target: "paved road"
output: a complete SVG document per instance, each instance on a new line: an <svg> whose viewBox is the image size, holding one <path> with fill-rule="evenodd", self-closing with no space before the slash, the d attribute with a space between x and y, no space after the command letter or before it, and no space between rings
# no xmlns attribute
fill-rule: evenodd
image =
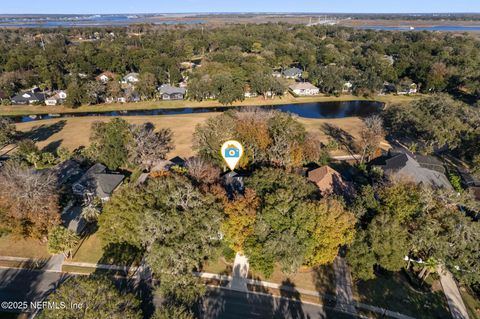
<svg viewBox="0 0 480 319"><path fill-rule="evenodd" d="M0 301L41 301L46 295L57 287L59 283L69 277L66 274L40 271L36 270L0 269Z"/></svg>
<svg viewBox="0 0 480 319"><path fill-rule="evenodd" d="M202 318L209 319L236 319L277 318L304 319L325 318L351 319L356 317L337 312L333 308L317 305L307 304L282 298L243 292L214 288L209 288L208 293L198 311L198 315Z"/></svg>

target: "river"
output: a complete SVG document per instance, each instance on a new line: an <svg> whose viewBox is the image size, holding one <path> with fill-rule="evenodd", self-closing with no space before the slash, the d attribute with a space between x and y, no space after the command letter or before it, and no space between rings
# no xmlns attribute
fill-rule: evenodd
<svg viewBox="0 0 480 319"><path fill-rule="evenodd" d="M355 117L365 117L377 113L382 110L384 103L373 101L358 100L359 101L328 102L305 103L299 104L289 104L266 106L255 106L258 108L282 111L298 115L299 117L317 119ZM245 108L245 106L235 107L222 106L220 107L177 108L161 108L150 110L109 111L105 112L86 112L37 115L33 114L28 116L11 116L10 118L17 123L28 122L56 118L84 117L89 116L109 116L113 117L124 116L151 116L172 115L201 113L218 112L223 112L228 110Z"/></svg>

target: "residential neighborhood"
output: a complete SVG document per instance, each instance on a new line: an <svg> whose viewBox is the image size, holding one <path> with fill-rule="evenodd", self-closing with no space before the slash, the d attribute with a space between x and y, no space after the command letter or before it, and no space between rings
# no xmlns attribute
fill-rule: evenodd
<svg viewBox="0 0 480 319"><path fill-rule="evenodd" d="M0 14L0 262L0 318L131 319L314 318L480 319L480 37L480 15L474 3L458 0L457 7L429 0L424 3L380 4L373 1L334 3L312 2L189 2L167 3L84 0L53 3L5 3Z"/></svg>

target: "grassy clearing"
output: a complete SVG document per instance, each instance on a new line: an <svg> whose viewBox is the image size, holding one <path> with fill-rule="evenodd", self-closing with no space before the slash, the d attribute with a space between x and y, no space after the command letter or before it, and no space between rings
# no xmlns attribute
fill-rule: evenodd
<svg viewBox="0 0 480 319"><path fill-rule="evenodd" d="M354 297L357 301L381 307L417 318L450 318L450 314L446 299L439 285L435 283L432 286L433 288L429 290L425 289L414 289L409 283L408 279L404 273L393 273L377 275L377 278L369 281L359 281L353 284Z"/></svg>
<svg viewBox="0 0 480 319"><path fill-rule="evenodd" d="M89 106L82 106L74 109L61 106L38 106L28 105L6 106L0 106L0 115L7 115L12 116L19 115L42 114L79 113L80 112L101 112L127 110L148 110L164 108L182 108L217 107L223 105L216 101L205 101L199 102L184 100L182 101L148 101L133 103L117 104L119 103L105 104L101 104ZM343 95L339 97L331 96L299 97L297 98L290 95L287 95L281 98L263 100L261 97L255 98L250 98L243 101L234 103L233 106L253 106L266 105L293 104L315 102L349 101L356 100L373 100L383 102L387 104L396 103L405 103L420 97L423 95L409 96L397 96L393 95L379 96L372 98L367 98L350 95Z"/></svg>
<svg viewBox="0 0 480 319"><path fill-rule="evenodd" d="M313 269L309 268L302 268L297 273L289 274L282 272L279 266L277 265L274 270L273 274L268 278L266 278L261 274L253 272L251 275L252 278L275 283L296 288L300 288L320 292L318 293L325 294L334 295L336 286L334 273L331 265L320 266Z"/></svg>
<svg viewBox="0 0 480 319"><path fill-rule="evenodd" d="M37 141L37 145L40 149L44 148L49 149L60 146L73 150L81 146L89 146L90 129L93 122L98 121L109 121L113 117L78 117L76 118L54 119L16 124L17 130L28 133L29 137ZM148 122L153 123L158 129L163 128L171 128L174 134L174 139L175 149L168 156L181 156L186 157L194 155L192 149L193 141L192 137L196 126L211 117L220 113L201 113L199 114L176 115L166 116L140 116L122 117L130 123L138 124ZM336 125L354 136L358 136L362 123L361 119L354 117L349 118L331 119L313 119L299 118L299 121L305 125L308 131L312 132L318 136L321 141L327 142L328 138L321 130L321 126L325 123Z"/></svg>
<svg viewBox="0 0 480 319"><path fill-rule="evenodd" d="M0 237L0 255L5 256L20 257L36 259L41 259L50 258L51 255L48 253L46 244L43 243L38 240L34 239L29 239L17 238L11 235L8 235Z"/></svg>
<svg viewBox="0 0 480 319"><path fill-rule="evenodd" d="M224 259L221 257L217 258L217 259L205 264L202 271L205 272L217 274L228 275L232 274L231 273L232 267L224 262Z"/></svg>
<svg viewBox="0 0 480 319"><path fill-rule="evenodd" d="M466 307L470 318L473 319L480 319L480 301L469 288L464 287L460 287L460 291L461 295Z"/></svg>
<svg viewBox="0 0 480 319"><path fill-rule="evenodd" d="M91 235L83 241L78 249L75 253L72 259L73 262L96 263L98 263L104 254L101 241L97 234Z"/></svg>

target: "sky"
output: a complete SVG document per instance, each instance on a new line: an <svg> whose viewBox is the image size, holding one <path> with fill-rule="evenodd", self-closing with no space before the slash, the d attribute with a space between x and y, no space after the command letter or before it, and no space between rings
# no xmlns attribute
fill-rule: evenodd
<svg viewBox="0 0 480 319"><path fill-rule="evenodd" d="M309 12L342 13L436 13L459 12L473 12L480 13L480 0L232 0L123 0L1 0L0 14L55 14L97 14L120 13L185 13L208 12Z"/></svg>

